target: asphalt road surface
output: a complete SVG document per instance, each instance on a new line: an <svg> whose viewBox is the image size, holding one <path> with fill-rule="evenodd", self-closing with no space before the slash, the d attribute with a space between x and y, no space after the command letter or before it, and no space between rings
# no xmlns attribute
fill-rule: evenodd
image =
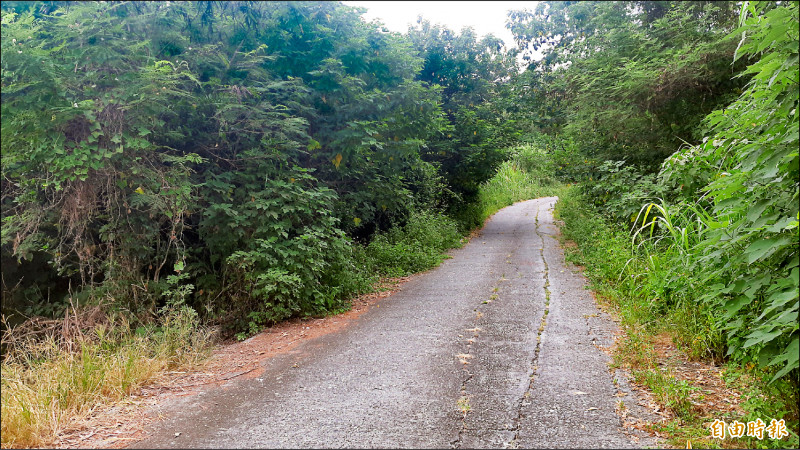
<svg viewBox="0 0 800 450"><path fill-rule="evenodd" d="M552 215L555 196L517 203L496 213L479 234L436 269L414 277L400 291L359 317L351 327L301 343L298 351L267 359L263 376L176 400L161 410L166 419L159 422L146 439L133 445L140 448L366 448L631 448L635 445L620 428L620 420L615 412L617 387L607 366L608 357L596 346L609 344L615 325L597 309L581 275L565 266Z"/></svg>

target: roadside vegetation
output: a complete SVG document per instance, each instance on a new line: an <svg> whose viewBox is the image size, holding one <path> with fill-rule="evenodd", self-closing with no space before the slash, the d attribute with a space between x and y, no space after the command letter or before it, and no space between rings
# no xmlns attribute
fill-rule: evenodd
<svg viewBox="0 0 800 450"><path fill-rule="evenodd" d="M2 363L2 444L4 448L47 447L53 445L54 438L77 419L84 417L101 407L110 405L137 391L140 387L163 378L166 372L194 366L209 354L212 332L198 322L196 312L184 306L163 311L159 322L132 330L124 315L109 316L99 308L86 309L55 324L59 327L46 334L29 324L4 334L5 356Z"/></svg>
<svg viewBox="0 0 800 450"><path fill-rule="evenodd" d="M467 230L482 226L487 219L500 209L519 201L545 196L557 195L563 185L555 177L555 157L549 153L539 142L531 142L507 149L509 159L500 165L495 176L483 184L480 188L476 201L462 209L453 213L462 225L462 229Z"/></svg>
<svg viewBox="0 0 800 450"><path fill-rule="evenodd" d="M6 346L2 369L3 447L36 447L52 445L56 437L73 422L101 406L110 405L143 386L161 380L168 371L190 370L200 366L216 341L214 331L200 321L196 312L184 304L185 289L166 292L171 296L157 322L133 328L124 314L109 315L101 305L75 312L61 320L33 321L6 331L3 342ZM353 248L362 271L359 275L371 289L379 285L381 277L402 277L438 266L447 256L446 251L461 246L468 238L457 221L444 214L414 213L405 225L379 234L367 245ZM501 164L497 174L481 186L476 210L481 224L498 210L515 202L561 192L551 169L532 165L532 161L541 161L542 151L532 144L510 149L509 159ZM242 339L260 330L255 327L239 335ZM176 285L180 281L174 278L167 280Z"/></svg>
<svg viewBox="0 0 800 450"><path fill-rule="evenodd" d="M734 80L743 80L736 97L723 96L715 109L680 123L697 123L678 150L666 159L620 153L621 158L605 158L623 150L627 144L605 143L604 162L598 160L580 177L580 186L563 196L557 208L564 225L564 237L578 244L571 258L584 267L600 297L615 308L627 332L616 353L616 364L629 368L638 382L648 387L661 404L675 414L674 422L660 428L677 445L683 446L687 440L711 447L788 448L798 447L798 295L800 288L798 273L798 63L798 4L745 3L736 17L729 16L726 31L706 42L710 47L727 48L731 39L736 41L728 62L743 65ZM664 334L687 358L725 365L721 377L740 396L741 414L715 412L701 414L693 400L701 386L679 379L655 357L655 344ZM716 419L746 423L759 417L768 425L772 419L785 420L787 435L781 438L733 438L727 430L724 439L710 437L709 424ZM581 151L611 137L589 132L588 136L569 131L574 122L564 127L566 138ZM578 94L572 98L575 110L565 113L565 121L582 120L586 100ZM624 78L599 90L611 94L632 81ZM601 64L600 57L587 57L579 65ZM721 11L710 5L708 20ZM661 163L656 169L647 169L647 161ZM598 125L611 119L595 116ZM576 13L578 6L566 9L567 15ZM586 71L572 79L580 82ZM658 148L649 144L641 150Z"/></svg>
<svg viewBox="0 0 800 450"><path fill-rule="evenodd" d="M674 267L680 264L679 255L664 246L657 248L648 243L643 245L633 244L630 233L613 226L609 221L597 216L586 197L577 186L563 192L556 207L557 217L564 222L562 230L564 240L574 242L578 247L567 247L567 259L583 268L600 303L618 318L624 333L614 350L614 365L630 372L635 382L649 390L660 405L673 414L673 418L653 429L668 436L668 443L682 448L689 439L695 447L728 448L797 448L798 413L797 390L791 379L784 378L773 381L774 371L766 371L755 362L742 363L726 358L720 348L724 345L724 334L715 326L715 311L664 296ZM708 361L711 366L721 366L720 374L728 391L735 394L726 400L738 401L741 413L722 412L717 408L699 408L709 401L725 401L725 395L707 400L702 390L704 386L676 376L666 359L657 353L655 346L663 335L691 361ZM746 423L758 419L785 419L790 436L781 440L746 438L721 440L709 438L708 425L716 419ZM689 281L693 276L686 273L680 274ZM705 372L705 376L714 376L714 372Z"/></svg>
<svg viewBox="0 0 800 450"><path fill-rule="evenodd" d="M404 36L360 20L360 10L334 2L2 2L2 298L4 321L2 381L2 446L48 446L68 422L159 378L159 373L199 361L212 341L209 328L219 337L243 339L287 318L321 316L346 310L352 297L371 290L380 276L404 275L436 266L447 248L460 245L464 228L445 213L474 202L481 184L492 177L518 132L515 121L494 107L500 86L492 82L516 71L513 57L496 37L481 39L468 30L460 34L423 22Z"/></svg>
<svg viewBox="0 0 800 450"><path fill-rule="evenodd" d="M217 339L243 339L288 318L325 316L346 310L352 297L372 291L381 277L398 277L433 268L500 207L531 198L556 195L565 237L579 245L569 256L584 267L602 300L616 310L628 332L616 357L677 419L660 432L712 446L798 446L798 245L798 4L794 2L540 2L534 10L510 10L507 22L520 50L510 49L492 35L480 39L470 28L459 32L422 20L401 35L360 19L360 9L333 2L6 2L2 3L2 326L2 446L47 446L72 419L121 398L167 371L199 363ZM697 390L658 368L654 344L665 335L689 359L725 365L724 379L745 395L743 419L784 419L791 435L783 440L708 439L707 419L691 403Z"/></svg>

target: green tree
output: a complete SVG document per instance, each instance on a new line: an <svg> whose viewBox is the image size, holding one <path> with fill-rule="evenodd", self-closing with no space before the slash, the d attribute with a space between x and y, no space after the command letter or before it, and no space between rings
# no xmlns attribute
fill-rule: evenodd
<svg viewBox="0 0 800 450"><path fill-rule="evenodd" d="M690 269L702 273L690 288L699 294L698 300L714 307L718 313L716 320L727 333L728 355L740 360L756 359L762 366L776 366L775 378L790 374L796 384L798 380L798 297L800 278L798 274L800 173L798 155L798 83L800 76L798 69L798 3L751 2L742 6L741 27L731 34L740 39L735 58L756 60L740 75L751 79L736 101L708 115L704 121L710 133L703 143L677 152L665 162L660 175L660 182L681 192L684 208L696 213L690 216L704 225L699 242L693 250L695 258Z"/></svg>
<svg viewBox="0 0 800 450"><path fill-rule="evenodd" d="M500 101L504 94L504 87L516 72L515 50L506 48L501 39L490 34L479 40L474 30L466 28L456 33L440 25L434 25L420 17L416 25L409 28L408 35L414 47L424 62L416 78L427 85L442 86L442 107L448 118L446 130L435 139L424 154L426 160L435 162L441 169L452 188L469 200L477 193L479 185L493 176L498 165L506 156L502 150L515 142L519 134L514 118L507 109L507 104Z"/></svg>
<svg viewBox="0 0 800 450"><path fill-rule="evenodd" d="M530 65L520 79L519 95L527 94L533 97L542 125L553 127L572 137L586 155L598 159L624 160L653 170L683 142L697 142L700 136L696 131L701 119L715 108L732 100L741 86L741 79L731 79L743 62L736 67L730 65L737 41L728 35L735 25L736 13L732 2L542 2L533 10L511 11L508 24ZM542 54L541 59L533 61L534 51Z"/></svg>
<svg viewBox="0 0 800 450"><path fill-rule="evenodd" d="M181 297L205 315L238 328L255 327L293 315L318 313L338 307L338 302L360 287L353 270L351 237L368 239L376 231L402 225L416 208L444 208L449 190L438 162L428 156L456 130L442 107L443 88L416 78L423 64L407 38L360 19L361 10L333 2L203 2L3 2L2 34L2 249L5 275L18 274L50 264L49 284L70 287L80 298L113 298L115 304L145 316L157 312L166 292L185 292ZM13 298L44 303L45 295L33 299L27 290L35 287L29 277L18 288L6 287ZM52 294L52 302L62 304L67 288ZM188 284L184 290L172 285L176 280ZM474 158L459 165L478 165ZM459 121L466 126L480 119Z"/></svg>

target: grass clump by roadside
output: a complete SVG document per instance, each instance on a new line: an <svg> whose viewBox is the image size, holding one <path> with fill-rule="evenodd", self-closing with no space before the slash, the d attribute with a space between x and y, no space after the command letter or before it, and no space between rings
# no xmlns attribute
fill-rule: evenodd
<svg viewBox="0 0 800 450"><path fill-rule="evenodd" d="M158 323L133 329L122 315L108 315L98 307L91 308L60 321L51 321L8 329L4 334L5 357L2 363L2 390L0 394L2 410L2 448L41 447L52 446L59 433L75 421L88 415L99 406L109 405L124 398L145 384L157 381L166 371L196 365L209 354L212 333L198 324L197 314L187 306L166 309Z"/></svg>
<svg viewBox="0 0 800 450"><path fill-rule="evenodd" d="M682 254L674 247L659 247L646 242L634 246L630 235L624 231L616 231L596 213L580 194L578 186L562 191L556 210L557 217L564 222L562 229L564 239L575 242L578 248L567 248L567 260L583 266L601 303L605 302L620 320L625 335L618 343L614 356L614 365L628 369L637 383L646 386L657 402L672 413L672 420L654 426L656 431L666 434L671 445L683 447L688 439L696 446L716 448L798 448L798 400L796 387L786 378L772 380L775 371L759 369L756 364L744 364L724 359L724 335L707 304L695 301L690 290L679 292L670 291L669 280L677 276L689 278L694 274L683 273ZM716 419L746 423L758 418L769 425L772 419L784 420L789 436L779 439L749 437L717 439L711 437L709 426ZM716 379L698 381L689 377L684 365L702 364ZM680 353L683 362L670 362L662 350L670 345L677 350L670 358Z"/></svg>
<svg viewBox="0 0 800 450"><path fill-rule="evenodd" d="M449 249L462 246L462 237L454 220L444 215L431 212L415 212L403 227L397 227L376 236L365 249L366 256L371 262L373 270L383 276L392 277L401 277L437 266L445 257L444 252Z"/></svg>
<svg viewBox="0 0 800 450"><path fill-rule="evenodd" d="M539 145L527 144L509 149L509 159L502 163L494 177L481 185L476 201L463 207L452 213L461 226L462 230L468 231L482 226L486 219L499 210L516 202L545 196L558 195L563 186L555 177L556 165L551 157Z"/></svg>

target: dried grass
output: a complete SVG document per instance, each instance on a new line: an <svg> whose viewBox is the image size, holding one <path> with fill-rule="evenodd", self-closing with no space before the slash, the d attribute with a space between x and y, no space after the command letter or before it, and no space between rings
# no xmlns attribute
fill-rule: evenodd
<svg viewBox="0 0 800 450"><path fill-rule="evenodd" d="M2 340L9 348L2 364L1 419L2 447L40 447L52 445L60 433L76 421L86 418L98 407L119 401L144 385L156 381L166 370L198 364L207 354L211 337L209 332L198 328L193 316L185 308L168 312L159 328L152 327L135 334L123 319L109 317L96 306L56 321L36 319L5 333Z"/></svg>

